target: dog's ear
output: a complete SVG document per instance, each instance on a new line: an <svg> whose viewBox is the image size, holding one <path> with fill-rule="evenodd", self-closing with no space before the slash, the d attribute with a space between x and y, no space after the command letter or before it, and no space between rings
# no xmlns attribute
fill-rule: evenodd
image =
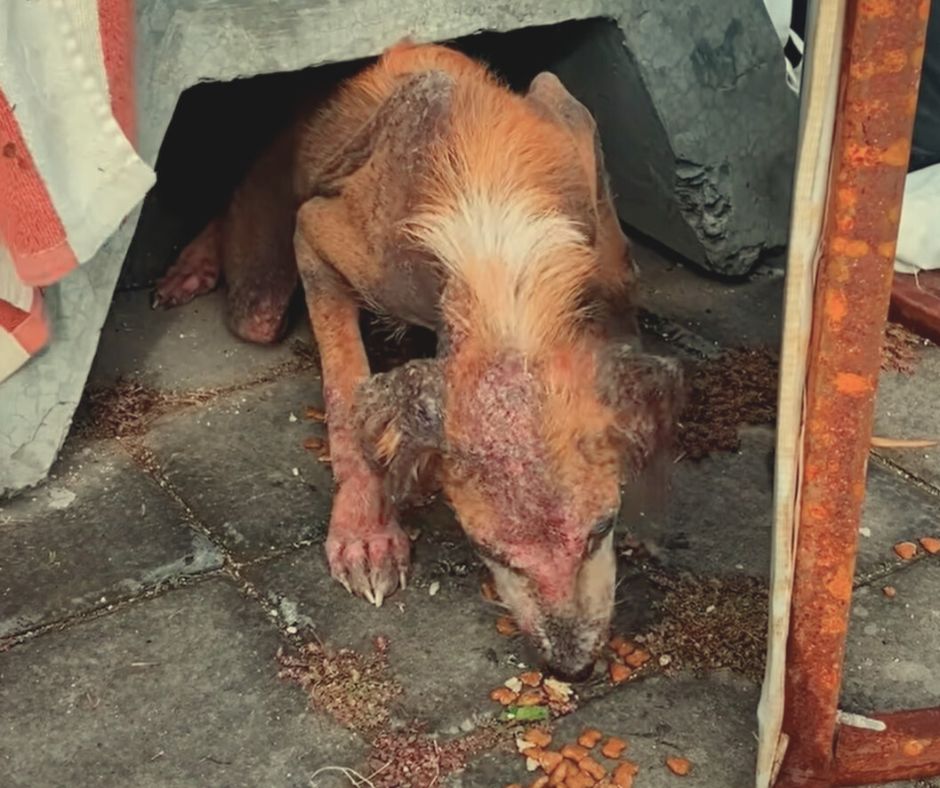
<svg viewBox="0 0 940 788"><path fill-rule="evenodd" d="M439 460L442 448L444 389L442 368L438 359L422 359L409 362L386 373L373 375L361 384L357 392L354 409L354 424L367 459L384 474L389 495L394 505L407 500L425 476L433 470Z"/></svg>
<svg viewBox="0 0 940 788"><path fill-rule="evenodd" d="M541 72L530 83L526 98L539 113L570 132L574 155L581 163L585 176L585 193L580 195L573 211L588 230L592 241L598 230L598 204L608 198L605 164L596 122L587 108L571 95L556 75L549 72Z"/></svg>
<svg viewBox="0 0 940 788"><path fill-rule="evenodd" d="M625 477L633 478L643 471L654 454L672 442L677 417L684 403L684 383L680 364L676 359L654 356L635 351L628 344L616 344L604 350L600 358L597 373L598 396L615 412L615 420L608 437L623 452Z"/></svg>

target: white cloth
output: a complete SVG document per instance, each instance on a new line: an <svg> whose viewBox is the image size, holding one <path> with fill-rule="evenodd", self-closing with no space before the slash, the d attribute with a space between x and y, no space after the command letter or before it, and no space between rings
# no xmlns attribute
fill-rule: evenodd
<svg viewBox="0 0 940 788"><path fill-rule="evenodd" d="M139 158L112 114L109 90L102 51L97 0L5 0L0 3L0 87L15 110L15 116L35 164L45 184L79 263L90 259L155 182L155 172Z"/></svg>
<svg viewBox="0 0 940 788"><path fill-rule="evenodd" d="M906 179L896 253L895 271L909 274L924 270L940 270L940 234L934 224L940 217L940 162L909 174Z"/></svg>

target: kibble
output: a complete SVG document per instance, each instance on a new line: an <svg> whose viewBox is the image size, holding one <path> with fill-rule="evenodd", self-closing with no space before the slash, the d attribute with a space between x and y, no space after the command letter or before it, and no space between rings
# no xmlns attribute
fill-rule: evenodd
<svg viewBox="0 0 940 788"><path fill-rule="evenodd" d="M673 774L680 776L684 776L690 773L691 768L691 764L687 759L680 757L668 757L666 760L666 765Z"/></svg>
<svg viewBox="0 0 940 788"><path fill-rule="evenodd" d="M603 734L598 729L588 728L582 732L578 739L578 744L589 750L594 748L602 738Z"/></svg>
<svg viewBox="0 0 940 788"><path fill-rule="evenodd" d="M617 737L610 737L604 744L601 751L604 756L611 759L619 759L627 747L627 742Z"/></svg>

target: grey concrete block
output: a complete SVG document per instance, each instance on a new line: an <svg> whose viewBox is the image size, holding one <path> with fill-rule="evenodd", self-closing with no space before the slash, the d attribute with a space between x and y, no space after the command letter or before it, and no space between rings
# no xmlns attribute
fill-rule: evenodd
<svg viewBox="0 0 940 788"><path fill-rule="evenodd" d="M186 526L184 510L128 459L127 455L111 441L83 445L73 441L46 484L0 507L0 639L96 609L222 566L222 556L203 535Z"/></svg>
<svg viewBox="0 0 940 788"><path fill-rule="evenodd" d="M799 103L786 86L780 46L762 2L735 0L664 3L657 0L635 0L611 6L613 21L595 23L556 65L556 72L596 116L605 147L605 155L619 214L625 222L708 269L725 274L746 274L763 253L786 244Z"/></svg>
<svg viewBox="0 0 940 788"><path fill-rule="evenodd" d="M358 764L364 755L362 742L328 718L308 709L305 692L276 679L278 638L260 608L223 580L213 580L132 605L117 613L39 638L0 654L0 768L3 784L12 788L43 786L178 786L211 785L253 788L257 786L308 787L310 777L320 766ZM347 783L328 778L316 785L334 788Z"/></svg>
<svg viewBox="0 0 940 788"><path fill-rule="evenodd" d="M152 452L160 472L205 526L237 561L250 561L303 541L323 541L329 518L333 482L330 468L318 462L302 443L318 429L303 419L305 407L320 402L320 381L311 373L301 373L172 414L156 422L142 442Z"/></svg>

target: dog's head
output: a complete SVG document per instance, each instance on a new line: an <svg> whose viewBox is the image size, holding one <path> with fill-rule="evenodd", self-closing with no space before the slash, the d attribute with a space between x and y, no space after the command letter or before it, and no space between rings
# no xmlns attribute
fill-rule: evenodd
<svg viewBox="0 0 940 788"><path fill-rule="evenodd" d="M624 345L597 346L592 353L565 349L536 362L510 352L493 358L461 353L443 360L420 360L368 380L361 389L357 410L361 438L372 461L384 469L391 499L403 501L428 467L440 468L443 491L467 536L492 572L499 594L555 672L574 678L589 668L607 633L613 607L615 564L612 529L620 506L621 488L637 477L661 442L668 440L681 378L676 362L639 353Z"/></svg>

